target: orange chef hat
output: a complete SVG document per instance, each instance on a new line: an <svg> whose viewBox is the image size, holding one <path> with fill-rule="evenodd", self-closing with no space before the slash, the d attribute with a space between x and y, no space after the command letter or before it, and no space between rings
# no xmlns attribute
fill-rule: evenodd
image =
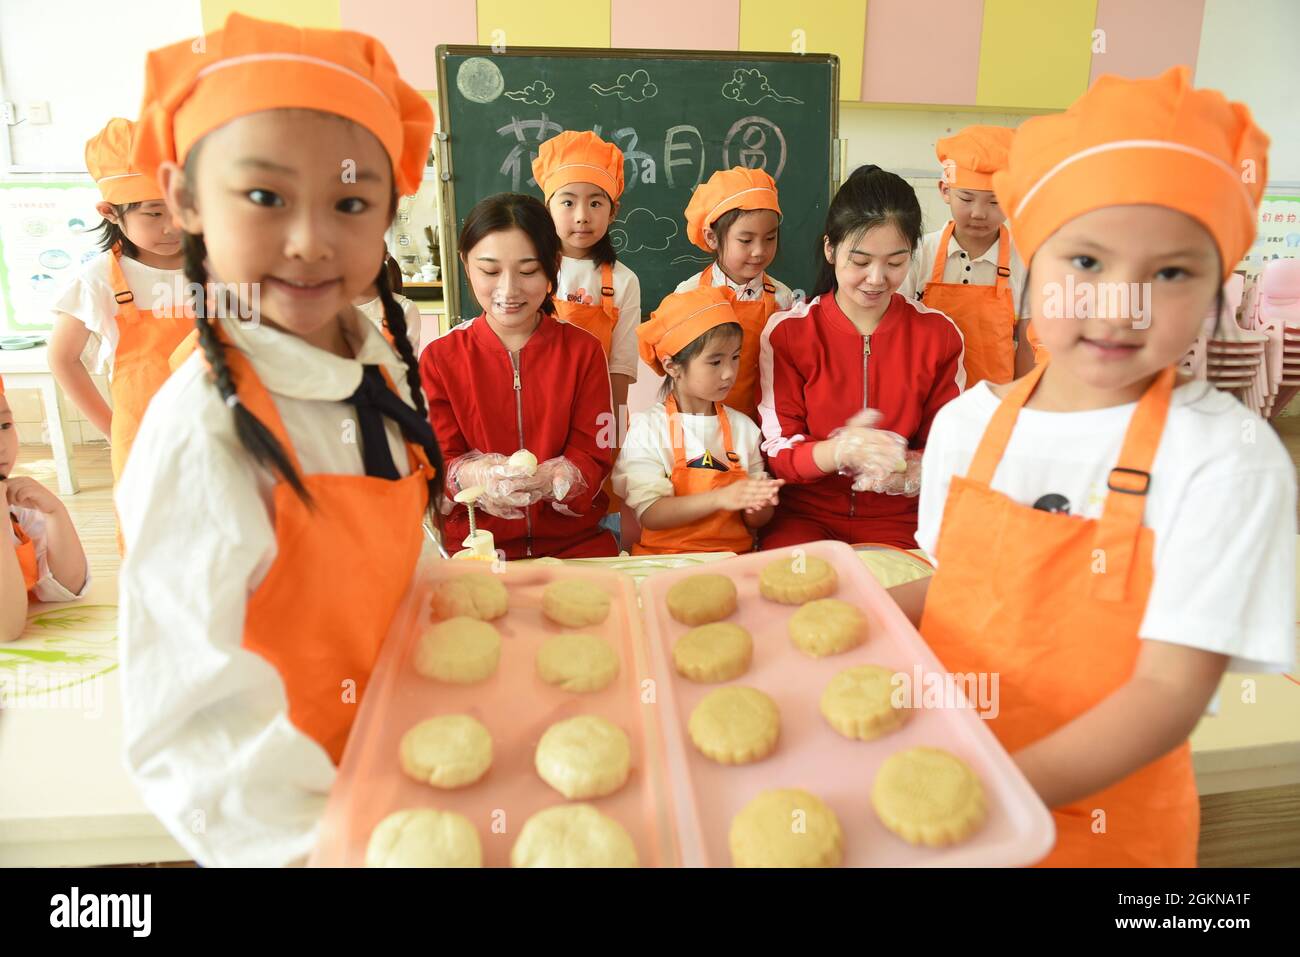
<svg viewBox="0 0 1300 957"><path fill-rule="evenodd" d="M936 144L936 154L944 170L944 179L951 187L979 190L992 190L992 174L1006 167L1009 150L1015 131L1005 127L981 125L972 125L951 136L939 139Z"/></svg>
<svg viewBox="0 0 1300 957"><path fill-rule="evenodd" d="M692 243L706 251L711 251L704 237L704 228L710 226L723 214L733 209L754 210L770 209L780 215L776 182L765 170L735 167L729 170L719 170L695 189L685 211L688 237Z"/></svg>
<svg viewBox="0 0 1300 957"><path fill-rule="evenodd" d="M1039 246L1063 224L1087 212L1112 205L1160 205L1191 215L1209 231L1219 248L1225 280L1253 242L1258 207L1267 179L1268 136L1255 124L1246 105L1229 101L1218 91L1192 89L1190 68L1179 65L1154 78L1132 79L1104 75L1064 113L1031 118L1018 127L1006 168L993 175L995 195L1009 217L1014 242L1024 262L1029 263Z"/></svg>
<svg viewBox="0 0 1300 957"><path fill-rule="evenodd" d="M541 144L539 154L532 164L533 175L547 202L554 193L565 185L578 182L588 182L600 187L616 202L624 189L624 155L618 147L603 140L591 131L570 131L566 130Z"/></svg>
<svg viewBox="0 0 1300 957"><path fill-rule="evenodd" d="M271 109L304 108L339 115L364 127L377 137L391 158L397 189L404 195L414 193L419 187L433 130L433 111L423 96L400 78L389 54L379 41L360 32L301 28L231 13L220 31L150 52L147 58L145 96L133 157L136 166L152 175L163 161L183 162L190 149L201 137L238 117Z"/></svg>
<svg viewBox="0 0 1300 957"><path fill-rule="evenodd" d="M163 199L163 191L153 176L142 172L131 163L132 144L137 124L122 118L112 118L100 132L87 141L85 149L86 166L106 202L117 205Z"/></svg>
<svg viewBox="0 0 1300 957"><path fill-rule="evenodd" d="M687 292L668 294L647 321L638 326L639 355L659 375L666 374L661 360L671 357L709 330L719 325L738 321L732 306L736 294L728 287L694 287Z"/></svg>

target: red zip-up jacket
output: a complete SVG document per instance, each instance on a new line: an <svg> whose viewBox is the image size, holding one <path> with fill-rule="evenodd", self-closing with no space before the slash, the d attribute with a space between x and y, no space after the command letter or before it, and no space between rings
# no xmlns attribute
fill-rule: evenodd
<svg viewBox="0 0 1300 957"><path fill-rule="evenodd" d="M611 395L606 361L598 339L581 329L546 316L520 351L512 356L481 315L431 342L420 358L420 374L429 405L429 418L446 463L471 451L509 455L526 447L540 462L563 455L581 471L587 488L566 506L580 517L558 514L547 500L528 507L524 519L500 519L476 508L476 525L493 533L496 545L509 559L561 554L604 532L596 527L607 511L608 501L601 488L613 466ZM468 533L468 512L459 504L443 521L447 550L455 552Z"/></svg>
<svg viewBox="0 0 1300 957"><path fill-rule="evenodd" d="M883 417L876 427L905 436L911 449L923 450L935 413L964 389L963 338L954 323L943 313L894 293L877 329L868 337L860 334L829 293L771 316L762 334L760 348L761 419L763 447L771 472L788 483L781 489L778 510L805 516L878 520L872 541L913 543L917 520L917 498L852 491L850 477L823 473L814 462L813 447L862 408L878 409Z"/></svg>

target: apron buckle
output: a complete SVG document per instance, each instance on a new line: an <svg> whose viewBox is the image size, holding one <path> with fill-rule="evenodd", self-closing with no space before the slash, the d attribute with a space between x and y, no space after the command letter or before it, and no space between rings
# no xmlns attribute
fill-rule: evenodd
<svg viewBox="0 0 1300 957"><path fill-rule="evenodd" d="M116 292L114 298L119 305L129 303L134 300L134 294L129 290L125 290Z"/></svg>
<svg viewBox="0 0 1300 957"><path fill-rule="evenodd" d="M1145 496L1148 492L1151 480L1151 476L1149 472L1141 470L1121 467L1114 467L1108 477L1107 487L1111 491L1127 494ZM1142 483L1140 488L1133 488L1123 487L1115 483L1116 473L1122 473L1140 478Z"/></svg>
<svg viewBox="0 0 1300 957"><path fill-rule="evenodd" d="M1000 277L1009 278L1011 274L1010 267L998 266L996 268L996 274Z"/></svg>

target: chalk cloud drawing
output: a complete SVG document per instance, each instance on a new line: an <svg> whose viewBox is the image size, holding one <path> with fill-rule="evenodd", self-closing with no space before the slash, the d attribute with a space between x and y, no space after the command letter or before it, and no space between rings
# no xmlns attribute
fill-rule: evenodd
<svg viewBox="0 0 1300 957"><path fill-rule="evenodd" d="M556 91L548 86L543 80L536 80L520 90L504 92L506 97L526 104L542 106L548 105L554 97Z"/></svg>
<svg viewBox="0 0 1300 957"><path fill-rule="evenodd" d="M654 97L658 91L657 85L651 82L648 72L643 69L638 69L630 74L620 74L616 82L612 86L602 87L596 84L591 84L589 88L601 96L616 96L622 101L640 102Z"/></svg>
<svg viewBox="0 0 1300 957"><path fill-rule="evenodd" d="M657 251L666 249L670 241L677 235L678 227L674 219L658 216L649 209L639 207L629 210L623 218L616 219L608 234L612 244L618 254L630 254L645 250Z"/></svg>
<svg viewBox="0 0 1300 957"><path fill-rule="evenodd" d="M767 77L757 69L735 69L731 80L722 86L722 97L750 105L756 105L768 98L781 102L798 104L802 105L804 101L794 97L783 96L772 88Z"/></svg>
<svg viewBox="0 0 1300 957"><path fill-rule="evenodd" d="M464 97L472 102L484 104L493 102L501 96L505 89L504 79L499 68L490 60L479 56L465 60L458 69L456 80L457 88Z"/></svg>

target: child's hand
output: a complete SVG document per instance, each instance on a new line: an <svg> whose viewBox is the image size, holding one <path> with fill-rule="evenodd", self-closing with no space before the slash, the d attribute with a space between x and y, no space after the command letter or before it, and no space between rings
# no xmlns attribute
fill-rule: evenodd
<svg viewBox="0 0 1300 957"><path fill-rule="evenodd" d="M778 490L784 484L784 480L764 478L750 478L733 483L717 491L721 508L725 510L754 512L777 503Z"/></svg>
<svg viewBox="0 0 1300 957"><path fill-rule="evenodd" d="M4 488L6 500L14 506L37 510L46 514L55 514L61 511L64 506L57 496L33 479L25 477L11 477L0 487Z"/></svg>

